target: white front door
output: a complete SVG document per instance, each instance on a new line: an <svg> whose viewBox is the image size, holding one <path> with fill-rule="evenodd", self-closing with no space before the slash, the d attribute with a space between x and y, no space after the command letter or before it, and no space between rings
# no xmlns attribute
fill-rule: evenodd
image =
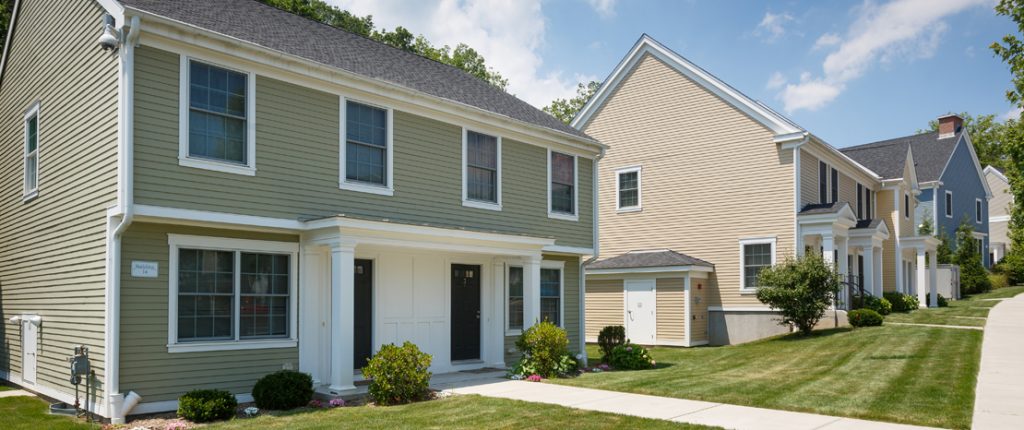
<svg viewBox="0 0 1024 430"><path fill-rule="evenodd" d="M626 309L625 322L626 334L632 343L650 345L656 344L656 284L654 279L645 279L641 280L625 280L625 303Z"/></svg>
<svg viewBox="0 0 1024 430"><path fill-rule="evenodd" d="M38 326L29 319L23 316L22 322L22 379L24 383L33 385L36 383L37 353Z"/></svg>

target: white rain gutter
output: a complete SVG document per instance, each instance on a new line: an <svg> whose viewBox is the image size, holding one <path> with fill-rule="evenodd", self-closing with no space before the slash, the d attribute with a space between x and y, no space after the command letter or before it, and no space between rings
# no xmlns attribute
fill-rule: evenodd
<svg viewBox="0 0 1024 430"><path fill-rule="evenodd" d="M113 424L123 424L128 413L142 399L137 393L131 392L126 395L120 394L119 381L120 324L121 238L134 219L133 194L133 135L134 113L133 99L134 83L134 49L139 39L140 21L139 16L132 16L130 22L130 26L119 47L118 154L118 199L117 214L110 217L107 226L112 226L108 244L108 271L106 291L106 333L105 372L108 409L107 414ZM119 219L116 225L113 224L119 213ZM125 28L122 24L122 35Z"/></svg>
<svg viewBox="0 0 1024 430"><path fill-rule="evenodd" d="M579 283L579 325L580 329L579 338L579 342L580 352L583 357L583 366L587 365L586 339L585 322L585 299L586 279L585 266L599 258L600 253L599 230L599 162L604 157L606 149L602 148L600 152L594 159L592 170L592 203L593 207L592 212L592 246L594 254L586 260L580 263L579 274L580 278Z"/></svg>

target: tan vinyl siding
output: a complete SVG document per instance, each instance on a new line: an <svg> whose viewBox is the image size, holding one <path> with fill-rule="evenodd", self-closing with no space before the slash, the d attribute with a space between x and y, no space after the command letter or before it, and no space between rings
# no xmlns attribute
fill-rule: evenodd
<svg viewBox="0 0 1024 430"><path fill-rule="evenodd" d="M121 389L136 391L148 402L174 400L188 390L210 388L225 389L237 394L250 392L255 381L264 375L287 367L298 369L298 348L253 350L171 353L167 352L168 334L168 300L169 290L168 255L170 251L167 233L289 242L298 242L298 236L153 224L135 223L122 238L122 249ZM159 278L132 278L130 270L132 260L154 261L159 264Z"/></svg>
<svg viewBox="0 0 1024 430"><path fill-rule="evenodd" d="M178 93L179 55L145 46L138 48L136 95L136 203L288 219L311 219L343 213L353 217L438 226L557 238L557 245L592 247L592 160L580 158L578 175L579 221L554 220L547 217L547 149L507 139L502 140L502 211L462 207L462 127L401 111L394 111L394 195L390 197L339 189L339 96L257 75L256 79L256 176L244 176L178 166Z"/></svg>
<svg viewBox="0 0 1024 430"><path fill-rule="evenodd" d="M894 190L883 190L877 194L876 198L877 204L877 214L886 224L887 229L891 232L889 239L885 240L883 244L883 256L882 260L883 266L882 271L883 291L887 292L892 291L896 291L896 275L897 257L896 244L898 232L895 227L899 222L898 218L903 216L896 210L894 210Z"/></svg>
<svg viewBox="0 0 1024 430"><path fill-rule="evenodd" d="M714 283L720 291L709 291L708 303L713 306L748 306L760 303L751 295L740 295L739 239L753 237L777 237L777 256L792 254L795 217L794 204L794 170L792 152L774 143L771 131L653 57L646 56L594 116L584 131L610 147L601 163L600 182L601 257L612 257L631 250L668 248L715 263ZM643 211L618 214L615 209L615 169L642 165Z"/></svg>
<svg viewBox="0 0 1024 430"><path fill-rule="evenodd" d="M691 332L691 342L708 341L708 307L707 292L713 289L710 280L704 279L691 279L691 321L692 325Z"/></svg>
<svg viewBox="0 0 1024 430"><path fill-rule="evenodd" d="M847 202L856 216L857 210L857 182L842 172L839 172L839 183L838 196L840 202Z"/></svg>
<svg viewBox="0 0 1024 430"><path fill-rule="evenodd" d="M1010 194L1009 184L991 174L986 174L986 179L993 196L989 201L989 216L997 216L1008 215L1013 201L1012 193Z"/></svg>
<svg viewBox="0 0 1024 430"><path fill-rule="evenodd" d="M563 304L562 327L566 330L569 340L569 350L574 353L579 352L580 336L579 291L580 267L580 261L579 257L553 255L545 254L542 258L546 261L564 261L563 283ZM505 363L510 366L519 360L520 355L516 349L515 342L519 337L517 334L512 336L505 336L504 342L505 346Z"/></svg>
<svg viewBox="0 0 1024 430"><path fill-rule="evenodd" d="M669 343L680 344L685 340L686 321L685 312L685 278L658 278L656 282L657 317L656 328L656 339L659 344Z"/></svg>
<svg viewBox="0 0 1024 430"><path fill-rule="evenodd" d="M610 280L604 279L588 279L586 286L586 338L596 340L602 329L607 326L616 325L624 325L624 289L623 280L619 279Z"/></svg>
<svg viewBox="0 0 1024 430"><path fill-rule="evenodd" d="M20 378L22 371L21 325L8 323L6 319L26 312L41 315L37 362L37 384L66 393L74 393L74 387L69 383L66 357L72 354L74 346L83 344L89 347L92 367L97 373L97 394L102 393L104 376L104 329L107 208L116 204L117 134L117 57L96 47L102 24L102 10L94 0L21 0L0 89L0 218L0 312L5 320L0 329L4 347L0 348L0 372L9 372ZM36 101L40 101L39 130L39 197L29 202L23 202L24 113Z"/></svg>
<svg viewBox="0 0 1024 430"><path fill-rule="evenodd" d="M800 181L801 191L801 206L820 203L819 194L819 166L820 160L808 151L800 150L800 163L801 177Z"/></svg>

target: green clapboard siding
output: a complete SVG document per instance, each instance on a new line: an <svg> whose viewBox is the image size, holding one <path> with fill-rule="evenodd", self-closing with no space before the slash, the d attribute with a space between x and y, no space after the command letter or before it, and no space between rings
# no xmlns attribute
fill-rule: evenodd
<svg viewBox="0 0 1024 430"><path fill-rule="evenodd" d="M96 40L101 31L102 9L92 0L21 0L0 89L0 315L4 321L0 326L0 371L20 379L23 370L20 325L8 323L7 319L26 312L42 316L37 354L37 386L73 394L66 358L77 344L89 346L93 369L97 372L96 393L89 401L96 401L102 392L104 373L104 334L106 209L116 203L117 131L117 57L98 48ZM33 201L23 202L23 176L24 114L34 101L40 101L39 140L39 195Z"/></svg>
<svg viewBox="0 0 1024 430"><path fill-rule="evenodd" d="M225 389L237 394L249 392L258 378L286 367L298 369L298 348L288 348L257 350L171 353L167 351L168 331L168 233L263 240L298 242L297 236L208 229L189 227L138 223L132 225L122 238L122 273L120 383L122 391L135 390L147 402L174 400L189 390L210 388ZM159 276L155 278L132 278L130 272L131 260L156 261L159 265Z"/></svg>
<svg viewBox="0 0 1024 430"><path fill-rule="evenodd" d="M547 218L546 149L506 139L503 143L503 209L499 212L461 206L461 127L404 112L394 112L394 196L382 196L339 189L339 96L260 76L256 77L256 177L245 176L178 166L178 85L179 55L145 46L138 48L136 63L135 199L138 204L153 205L291 219L312 219L340 214L371 219L557 238L557 245L592 247L592 160L579 158L579 191L580 221L574 222Z"/></svg>
<svg viewBox="0 0 1024 430"><path fill-rule="evenodd" d="M579 291L580 259L576 257L570 257L551 255L544 255L542 260L561 261L565 262L563 277L564 281L564 304L563 327L567 332L569 340L569 350L575 354L579 352L579 344L581 329L579 314ZM507 366L512 366L520 357L520 353L516 350L515 343L519 336L505 336L505 362Z"/></svg>

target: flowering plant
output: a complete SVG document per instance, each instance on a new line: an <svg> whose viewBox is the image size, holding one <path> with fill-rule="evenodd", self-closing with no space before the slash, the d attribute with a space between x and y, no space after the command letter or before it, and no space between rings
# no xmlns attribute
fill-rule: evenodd
<svg viewBox="0 0 1024 430"><path fill-rule="evenodd" d="M249 406L251 407L248 407L243 410L244 414L248 417L256 416L259 412L259 408L258 408L254 406Z"/></svg>
<svg viewBox="0 0 1024 430"><path fill-rule="evenodd" d="M186 422L179 420L175 420L166 424L164 427L165 430L183 430L188 429L188 425Z"/></svg>
<svg viewBox="0 0 1024 430"><path fill-rule="evenodd" d="M612 351L609 361L614 368L621 370L632 370L649 369L655 366L655 361L650 355L646 348L639 345L628 344L615 347Z"/></svg>
<svg viewBox="0 0 1024 430"><path fill-rule="evenodd" d="M532 382L539 382L543 379L540 375L536 374L532 374L526 378L527 381Z"/></svg>
<svg viewBox="0 0 1024 430"><path fill-rule="evenodd" d="M330 407L342 407L346 404L344 400L342 399L331 399L329 402Z"/></svg>
<svg viewBox="0 0 1024 430"><path fill-rule="evenodd" d="M321 401L317 399L313 399L308 403L308 407L313 408L321 408L324 406L323 405Z"/></svg>

